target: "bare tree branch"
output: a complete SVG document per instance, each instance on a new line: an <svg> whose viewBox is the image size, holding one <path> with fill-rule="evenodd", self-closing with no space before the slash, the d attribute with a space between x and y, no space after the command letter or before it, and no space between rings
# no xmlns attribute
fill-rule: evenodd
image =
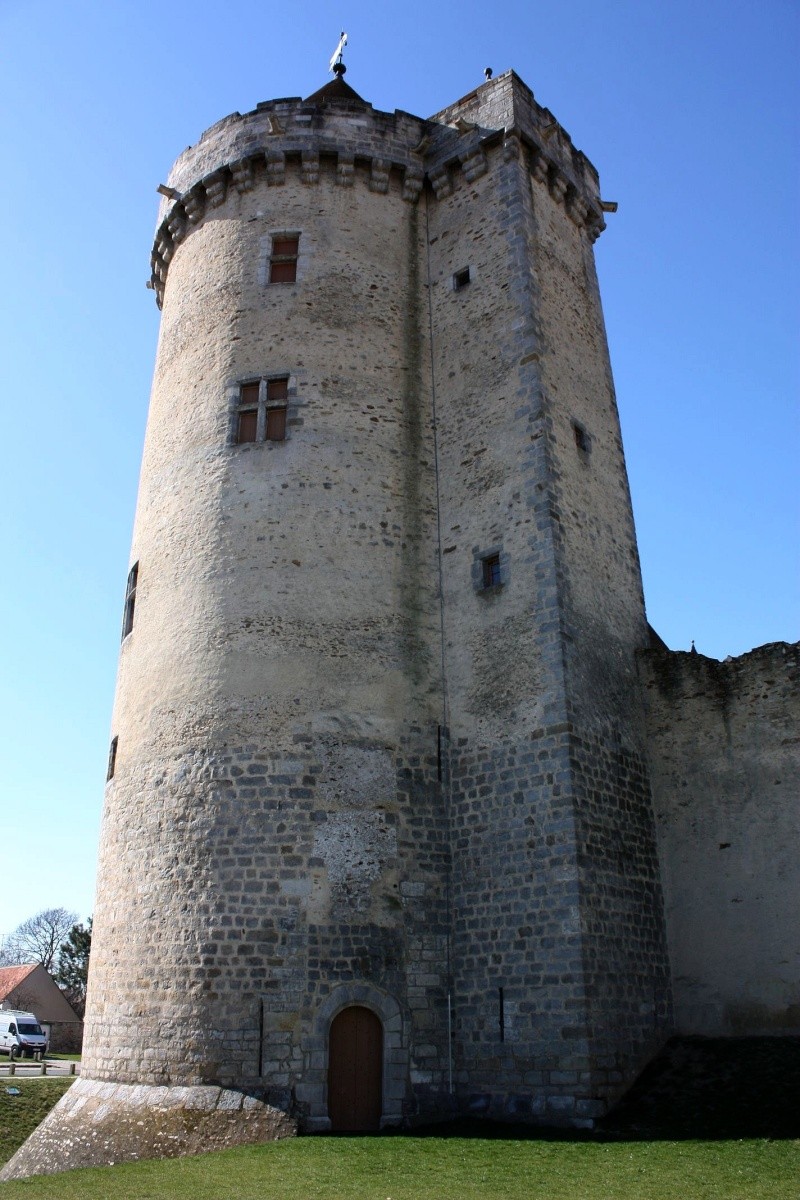
<svg viewBox="0 0 800 1200"><path fill-rule="evenodd" d="M28 963L39 963L50 971L61 944L65 941L78 916L62 907L43 911L25 921L12 933L5 938L0 949L0 961L7 965L20 965Z"/></svg>

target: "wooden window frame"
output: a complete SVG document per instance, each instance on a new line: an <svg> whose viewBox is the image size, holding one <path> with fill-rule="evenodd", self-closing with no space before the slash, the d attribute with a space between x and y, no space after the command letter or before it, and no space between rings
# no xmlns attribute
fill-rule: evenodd
<svg viewBox="0 0 800 1200"><path fill-rule="evenodd" d="M269 284L294 284L297 280L297 267L299 255L300 233L283 233L272 235L272 241L269 265Z"/></svg>
<svg viewBox="0 0 800 1200"><path fill-rule="evenodd" d="M257 381L240 385L239 392L239 403L237 407L237 413L236 444L249 444L258 441L258 418L259 414L260 386ZM252 436L248 435L252 430Z"/></svg>
<svg viewBox="0 0 800 1200"><path fill-rule="evenodd" d="M233 439L234 445L245 445L269 442L280 442L286 440L286 431L290 375L281 375L242 382L239 386L239 401L236 411L236 422ZM247 436L243 437L243 417L247 419ZM256 423L253 427L253 415Z"/></svg>

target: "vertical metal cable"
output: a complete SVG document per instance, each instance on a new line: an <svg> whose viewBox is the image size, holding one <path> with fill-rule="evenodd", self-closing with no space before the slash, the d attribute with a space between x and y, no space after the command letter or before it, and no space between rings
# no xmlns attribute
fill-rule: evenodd
<svg viewBox="0 0 800 1200"><path fill-rule="evenodd" d="M441 524L441 507L434 349L434 330L432 304L432 285L429 226L429 192L425 189L426 278L428 298L429 356L436 505L437 554L440 628L440 669L442 700L442 727L449 747L449 710L446 671L445 646L445 618ZM448 1069L448 1089L453 1094L452 1015L452 952L451 943L453 916L450 856L452 852L449 753L441 756L441 731L437 731L437 753L444 759L441 783L448 841L448 866L445 879L445 902L447 923L446 944Z"/></svg>

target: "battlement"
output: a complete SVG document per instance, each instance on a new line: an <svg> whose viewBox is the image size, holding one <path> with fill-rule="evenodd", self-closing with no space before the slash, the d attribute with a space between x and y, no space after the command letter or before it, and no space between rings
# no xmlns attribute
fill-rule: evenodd
<svg viewBox="0 0 800 1200"><path fill-rule="evenodd" d="M298 166L303 185L318 184L321 160L334 161L336 184L353 187L358 164L371 192L388 192L390 172L399 176L403 200L415 204L427 180L437 200L486 173L498 151L502 160L523 156L534 179L546 186L576 224L586 227L593 241L605 227L598 173L549 112L535 101L532 91L510 70L426 120L401 111L382 112L353 93L325 95L332 84L308 99L288 98L262 102L248 114L233 113L213 125L175 161L159 211L150 282L160 307L169 264L177 246L209 211L222 206L231 187L241 194L252 189L260 178L270 187L285 184L287 165Z"/></svg>

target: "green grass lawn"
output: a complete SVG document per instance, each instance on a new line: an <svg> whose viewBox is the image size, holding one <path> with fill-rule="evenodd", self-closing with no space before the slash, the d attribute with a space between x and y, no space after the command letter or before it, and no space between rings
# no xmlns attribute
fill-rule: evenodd
<svg viewBox="0 0 800 1200"><path fill-rule="evenodd" d="M0 1080L0 1163L7 1161L75 1080L70 1077L26 1079L4 1075ZM19 1095L9 1094L9 1090L19 1089Z"/></svg>
<svg viewBox="0 0 800 1200"><path fill-rule="evenodd" d="M37 1177L0 1186L1 1200L201 1200L458 1200L800 1200L800 1140L759 1138L700 1140L627 1140L625 1136L561 1135L515 1138L495 1129L496 1136L434 1136L306 1137L169 1161L151 1161ZM0 1161L6 1161L73 1081L47 1078L0 1082ZM19 1087L19 1096L8 1095L6 1086Z"/></svg>
<svg viewBox="0 0 800 1200"><path fill-rule="evenodd" d="M800 1143L759 1140L727 1142L655 1142L619 1143L389 1136L358 1138L303 1138L168 1161L154 1161L73 1172L0 1185L1 1200L26 1197L30 1200L219 1200L315 1200L495 1200L788 1200L800 1197Z"/></svg>

